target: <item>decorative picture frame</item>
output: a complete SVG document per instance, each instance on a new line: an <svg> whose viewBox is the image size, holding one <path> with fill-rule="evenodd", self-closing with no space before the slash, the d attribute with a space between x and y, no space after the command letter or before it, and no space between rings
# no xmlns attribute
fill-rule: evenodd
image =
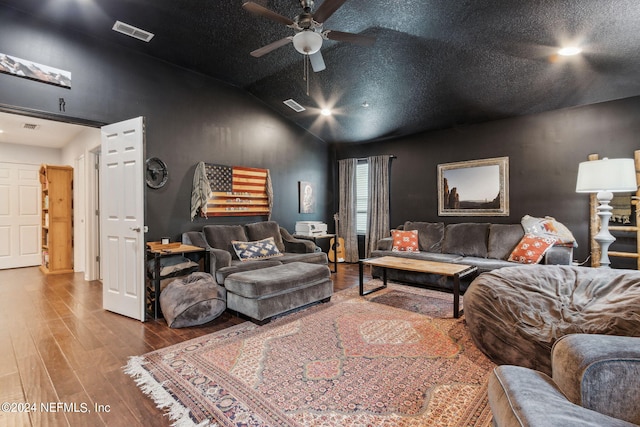
<svg viewBox="0 0 640 427"><path fill-rule="evenodd" d="M442 164L438 164L438 216L509 216L509 162L508 157L493 158Z"/></svg>
<svg viewBox="0 0 640 427"><path fill-rule="evenodd" d="M59 69L7 54L0 53L0 73L4 73L45 83L63 87L69 89L71 88L71 72Z"/></svg>
<svg viewBox="0 0 640 427"><path fill-rule="evenodd" d="M315 213L316 203L315 190L315 186L313 183L306 181L299 181L299 213Z"/></svg>

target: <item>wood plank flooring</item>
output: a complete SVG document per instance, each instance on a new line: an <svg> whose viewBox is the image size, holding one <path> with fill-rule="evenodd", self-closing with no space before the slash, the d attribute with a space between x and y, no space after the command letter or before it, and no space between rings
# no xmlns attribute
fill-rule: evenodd
<svg viewBox="0 0 640 427"><path fill-rule="evenodd" d="M36 266L22 269L0 270L0 402L8 402L8 411L5 404L0 414L0 426L170 426L170 421L122 370L130 356L138 355L226 328L245 321L226 312L216 320L200 327L177 329L169 329L163 319L143 323L106 311L102 309L102 284L96 281L86 282L82 273L44 276ZM358 284L358 264L339 264L338 272L332 275L336 292Z"/></svg>

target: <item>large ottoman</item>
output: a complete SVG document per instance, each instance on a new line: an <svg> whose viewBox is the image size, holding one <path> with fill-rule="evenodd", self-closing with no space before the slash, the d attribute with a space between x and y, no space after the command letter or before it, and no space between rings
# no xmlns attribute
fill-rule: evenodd
<svg viewBox="0 0 640 427"><path fill-rule="evenodd" d="M529 265L504 268L481 274L470 285L464 296L465 318L474 343L497 364L518 365L551 374L551 347L557 339L567 334L582 333L613 335L640 336L640 272L632 270L599 269L583 267L548 265Z"/></svg>
<svg viewBox="0 0 640 427"><path fill-rule="evenodd" d="M226 279L224 285L227 291L227 309L246 315L255 323L262 324L267 323L272 317L303 306L320 301L327 302L333 293L333 287L328 266L301 262L294 262L286 264L231 274Z"/></svg>

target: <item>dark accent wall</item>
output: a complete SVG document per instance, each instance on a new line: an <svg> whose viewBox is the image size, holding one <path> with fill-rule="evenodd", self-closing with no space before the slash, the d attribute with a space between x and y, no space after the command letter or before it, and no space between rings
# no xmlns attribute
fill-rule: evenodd
<svg viewBox="0 0 640 427"><path fill-rule="evenodd" d="M146 189L146 223L149 227L148 240L155 240L162 236L177 238L183 231L197 229L208 223L242 223L262 220L266 217L231 217L190 220L190 202L193 174L196 164L201 161L227 165L267 168L271 171L275 198L272 218L292 232L297 219L329 221L333 207L327 202L333 199L329 177L329 149L327 144L286 120L243 90L118 46L78 34L54 30L51 23L37 22L27 15L6 9L0 17L0 52L73 72L71 90L0 73L0 104L29 109L101 123L111 123L139 116L145 116L146 132L146 157L160 157L169 167L169 180L166 186L159 190ZM298 184L300 180L316 182L317 198L317 214L298 214ZM66 112L59 112L59 97L66 100Z"/></svg>
<svg viewBox="0 0 640 427"><path fill-rule="evenodd" d="M474 221L509 223L518 223L525 214L536 216L552 216L563 223L574 233L579 245L574 254L575 259L582 261L589 255L588 227L589 221L589 195L575 193L578 164L593 153L612 158L633 157L634 151L640 148L640 96L621 100L497 121L472 126L427 133L373 143L355 145L333 144L335 159L394 153L398 157L391 162L391 225L395 226L411 220L455 222ZM509 156L510 178L510 217L439 217L437 202L437 164L496 157ZM613 266L635 268L635 259L631 262L612 258ZM625 236L620 236L611 249L629 242Z"/></svg>
<svg viewBox="0 0 640 427"><path fill-rule="evenodd" d="M326 144L281 117L241 89L229 86L213 79L84 35L57 30L51 23L38 22L19 12L6 9L0 17L0 52L71 71L74 79L70 90L0 73L0 104L8 105L102 123L110 123L138 116L146 117L147 157L158 156L168 164L170 175L169 183L161 190L148 190L146 208L149 240L168 235L176 239L183 231L200 228L204 223L240 223L263 219L238 217L189 220L191 183L196 162L204 161L222 164L268 168L272 171L275 196L273 218L291 231L300 219L319 219L333 226L331 215L336 209L336 171L331 160L380 154L393 154L398 157L392 161L391 223L396 226L407 220L458 222L466 221L519 222L523 215L554 216L572 230L580 243L574 258L584 260L588 253L588 195L574 193L578 163L592 153L610 157L630 157L640 146L640 97L498 121L365 144L333 144L331 158ZM501 156L510 158L510 217L437 217L437 164ZM318 215L299 214L297 182L301 180L317 182ZM66 112L58 112L58 100L65 97ZM625 243L621 238L614 245Z"/></svg>

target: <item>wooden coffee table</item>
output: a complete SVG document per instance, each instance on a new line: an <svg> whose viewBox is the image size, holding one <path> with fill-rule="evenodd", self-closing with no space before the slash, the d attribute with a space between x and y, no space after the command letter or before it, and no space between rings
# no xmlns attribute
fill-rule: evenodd
<svg viewBox="0 0 640 427"><path fill-rule="evenodd" d="M361 296L367 295L387 287L387 269L391 269L409 271L419 272L427 274L435 274L449 277L453 277L454 284L453 289L453 314L454 318L458 318L462 312L459 308L460 290L460 279L469 275L477 272L477 267L466 265L413 259L388 256L365 259L359 260L359 292ZM383 272L383 285L374 289L364 292L363 273L363 265L368 265L381 267Z"/></svg>

